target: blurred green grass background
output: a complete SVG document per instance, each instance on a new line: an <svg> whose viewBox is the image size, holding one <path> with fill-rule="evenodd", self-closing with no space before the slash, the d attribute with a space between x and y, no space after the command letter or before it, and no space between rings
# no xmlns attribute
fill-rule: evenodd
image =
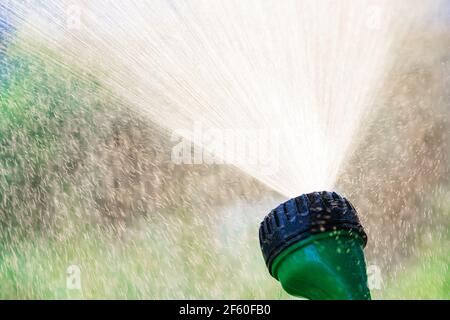
<svg viewBox="0 0 450 320"><path fill-rule="evenodd" d="M224 220L210 212L221 212L221 207L202 202L201 196L191 192L191 186L205 178L200 174L187 186L190 193L187 201L170 182L151 192L159 194L152 202L164 204L149 208L140 192L136 200L124 181L135 174L112 170L114 161L129 153L125 152L116 157L107 157L134 142L122 138L120 132L142 127L142 122L116 97L99 83L92 74L88 74L74 67L70 69L54 62L61 58L42 48L30 50L19 43L11 46L1 60L0 129L0 299L103 299L182 298L291 299L269 275L262 259L257 238L258 216L252 216L224 237L233 245L224 245L223 239L217 237L217 228ZM433 233L426 245L416 245L415 254L402 259L401 268L384 273L382 289L373 291L373 297L380 299L450 299L448 223L440 234ZM71 265L80 266L82 290L68 290L66 286L67 268ZM448 221L450 205L432 209L433 221ZM251 196L257 199L275 196L267 192ZM175 169L167 179L176 179L180 173ZM165 172L152 162L156 173ZM164 179L155 175L151 183ZM162 143L158 152L164 152L166 145ZM110 182L103 181L115 174ZM131 122L124 124L124 117Z"/></svg>

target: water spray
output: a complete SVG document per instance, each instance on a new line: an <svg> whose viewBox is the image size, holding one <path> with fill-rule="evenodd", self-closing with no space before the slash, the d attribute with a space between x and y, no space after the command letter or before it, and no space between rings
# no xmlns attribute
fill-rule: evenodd
<svg viewBox="0 0 450 320"><path fill-rule="evenodd" d="M298 194L333 186L345 159L355 146L363 124L375 111L377 93L395 61L395 53L413 24L424 17L433 5L429 2L417 0L403 1L354 1L259 1L125 1L115 2L71 0L50 0L49 1L9 1L8 6L20 19L19 39L27 45L27 53L35 49L37 55L45 57L50 50L62 56L56 63L75 65L84 71L80 74L96 74L102 84L142 115L187 140L195 139L197 127L203 127L205 139L196 139L195 144L213 156L237 167L282 195L292 197ZM255 147L255 134L267 132L269 127L270 147L264 140L251 156L233 147L221 148L221 139L210 139L208 132L227 132L239 137L239 142L250 149ZM275 156L267 173L267 153ZM50 62L56 58L48 56Z"/></svg>
<svg viewBox="0 0 450 320"><path fill-rule="evenodd" d="M261 223L259 231L260 244L265 261L271 275L280 282L284 290L294 296L312 299L354 299L363 300L371 298L367 283L366 267L363 250L367 242L367 236L358 218L356 210L348 200L333 192L315 192L309 194L305 194L281 204L267 215Z"/></svg>

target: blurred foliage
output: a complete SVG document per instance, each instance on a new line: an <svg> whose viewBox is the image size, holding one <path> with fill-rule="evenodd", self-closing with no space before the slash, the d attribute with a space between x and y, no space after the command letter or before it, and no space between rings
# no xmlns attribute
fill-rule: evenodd
<svg viewBox="0 0 450 320"><path fill-rule="evenodd" d="M386 76L370 118L367 121L337 185L356 207L369 235L368 245L366 249L368 261L379 266L386 275L392 275L420 251L424 235L438 235L448 233L450 229L449 210L450 170L450 53L450 35L447 28L429 26L428 32L417 32L409 34L397 55L393 70ZM448 251L449 244L440 242Z"/></svg>
<svg viewBox="0 0 450 320"><path fill-rule="evenodd" d="M267 190L250 177L238 178L235 169L222 166L192 166L187 169L173 164L170 160L170 141L167 133L155 124L128 109L125 104L99 84L92 75L59 63L62 58L41 48L29 49L30 44L19 44L12 46L0 61L2 73L0 105L0 217L2 238L16 236L22 238L40 230L52 232L58 229L68 217L72 217L92 223L97 222L124 223L158 209L162 209L195 206L197 201L219 204L232 198L234 193L267 194ZM220 180L230 187L212 194L210 186Z"/></svg>
<svg viewBox="0 0 450 320"><path fill-rule="evenodd" d="M92 78L87 81L73 75L69 71L30 54L24 55L22 50L12 47L7 55L0 60L2 73L0 104L0 165L2 169L0 179L0 220L2 224L2 237L8 236L11 231L17 232L23 230L24 234L38 230L45 224L52 224L58 217L49 213L57 204L51 200L59 192L70 193L70 185L74 183L74 173L90 151L101 133L97 128L98 113L105 113L102 109L108 100L100 91L97 83ZM58 213L59 209L52 212Z"/></svg>
<svg viewBox="0 0 450 320"><path fill-rule="evenodd" d="M152 299L157 298L167 299L172 298L188 299L193 298L241 298L245 299L266 298L289 298L275 281L267 276L266 269L259 252L252 249L258 245L256 239L251 239L252 245L240 249L242 254L251 255L244 260L211 241L211 230L201 225L192 224L194 219L200 221L205 218L193 217L192 213L186 214L179 212L179 217L169 216L162 219L140 221L139 226L129 230L119 239L113 231L89 230L71 238L60 241L49 241L45 238L22 242L13 248L4 250L0 268L1 298L59 299L78 298ZM66 270L69 265L80 266L82 291L66 289Z"/></svg>
<svg viewBox="0 0 450 320"><path fill-rule="evenodd" d="M0 60L0 298L265 298L270 299L289 298L269 275L262 259L257 238L257 220L242 224L226 236L234 241L231 247L224 246L225 241L217 237L217 226L224 224L220 219L220 208L239 200L249 202L277 196L272 192L233 168L225 166L192 166L176 167L168 160L170 145L168 134L155 124L127 109L126 105L97 82L94 76L55 62L61 59L42 48L30 49L23 44L13 44ZM364 143L360 143L339 185L359 208L371 237L369 244L369 263L375 262L382 267L385 283L382 289L374 292L374 298L449 298L448 223L449 204L441 200L448 197L448 120L447 99L437 99L449 86L440 82L435 60L412 74L403 69L405 76L386 83L395 84L385 99ZM83 292L66 290L66 269L71 264L81 266ZM399 107L399 114L386 112L394 105ZM437 100L440 104L431 109L426 107ZM432 234L429 242L420 237ZM431 90L422 84L434 83ZM444 61L446 57L438 56L436 61ZM382 139L387 135L396 139Z"/></svg>

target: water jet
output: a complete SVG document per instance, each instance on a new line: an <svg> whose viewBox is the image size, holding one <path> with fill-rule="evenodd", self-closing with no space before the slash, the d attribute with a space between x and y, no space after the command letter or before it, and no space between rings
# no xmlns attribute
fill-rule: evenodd
<svg viewBox="0 0 450 320"><path fill-rule="evenodd" d="M284 290L294 296L312 299L356 299L361 300L370 299L370 292L367 286L367 279L365 262L363 250L367 242L367 236L359 220L355 209L349 201L335 192L328 192L324 191L305 194L281 204L267 215L261 223L259 231L260 244L265 261L271 275L280 282Z"/></svg>

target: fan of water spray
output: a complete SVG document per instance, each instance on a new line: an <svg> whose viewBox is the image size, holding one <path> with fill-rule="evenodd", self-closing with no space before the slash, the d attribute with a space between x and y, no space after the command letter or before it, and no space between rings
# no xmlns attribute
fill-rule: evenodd
<svg viewBox="0 0 450 320"><path fill-rule="evenodd" d="M286 196L292 196L305 192L332 188L341 166L353 145L371 106L379 84L390 69L392 54L413 22L424 17L434 2L381 0L377 1L260 1L214 0L196 1L39 1L35 0L8 4L20 23L20 34L61 52L65 58L60 64L75 63L96 72L103 83L148 117L194 144L192 157L191 146L175 138L173 160L178 163L225 162L233 164Z"/></svg>

